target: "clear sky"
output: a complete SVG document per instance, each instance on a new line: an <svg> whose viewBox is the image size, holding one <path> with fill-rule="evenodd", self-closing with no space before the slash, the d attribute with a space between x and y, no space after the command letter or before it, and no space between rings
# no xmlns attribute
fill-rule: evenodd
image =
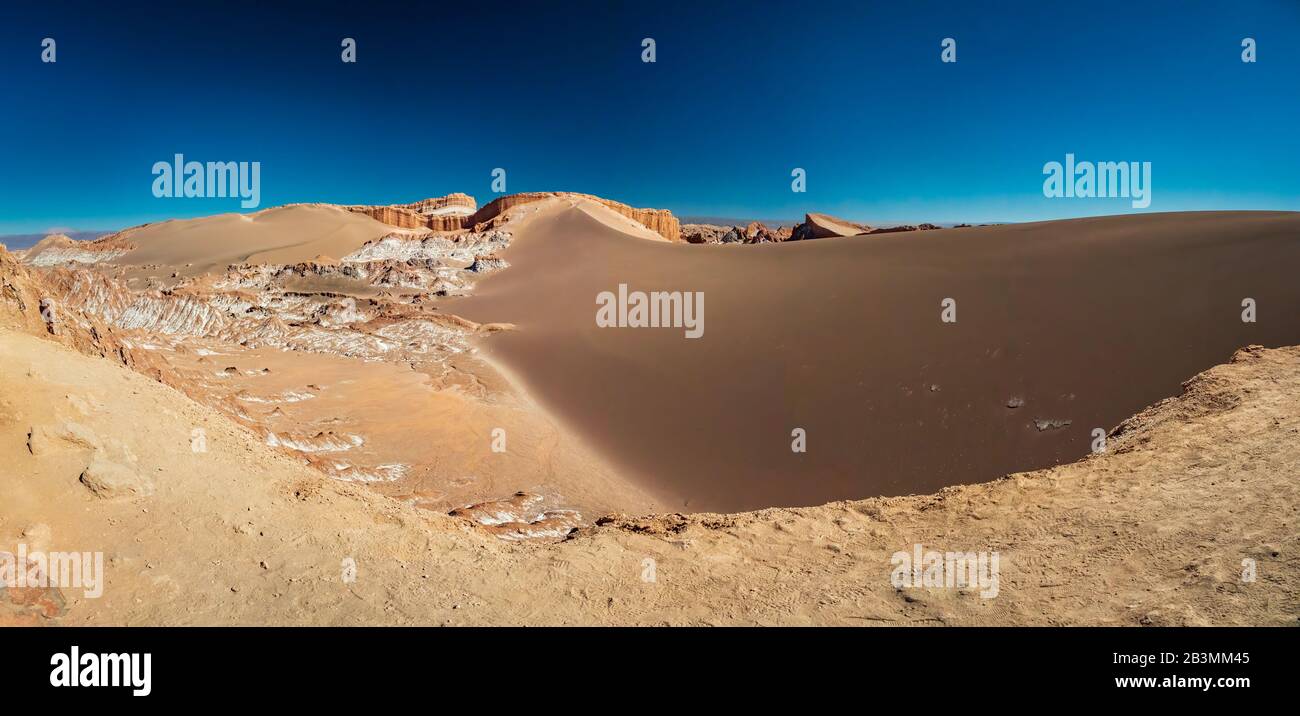
<svg viewBox="0 0 1300 716"><path fill-rule="evenodd" d="M1125 2L668 2L462 3L454 10L416 3L241 2L67 3L48 0L0 5L0 148L0 233L37 232L56 227L111 229L151 220L238 211L238 199L161 199L153 197L151 166L178 153L199 161L261 161L262 208L290 202L396 203L460 190L489 201L492 168L507 169L507 191L575 190L687 215L789 218L816 210L871 222L1018 221L1134 211L1126 199L1048 199L1043 196L1043 164L1073 152L1080 160L1152 162L1152 211L1207 209L1300 209L1300 0ZM342 37L357 39L357 63L340 62ZM941 40L957 41L957 63L940 62ZM792 193L790 171L807 170L807 193ZM57 62L41 63L41 40L57 40ZM1257 40L1257 63L1240 61L1245 36ZM645 37L657 40L655 64L640 61Z"/></svg>

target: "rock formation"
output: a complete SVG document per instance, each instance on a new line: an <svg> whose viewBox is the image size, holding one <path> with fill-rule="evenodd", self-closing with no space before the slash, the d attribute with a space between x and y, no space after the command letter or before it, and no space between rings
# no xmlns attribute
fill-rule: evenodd
<svg viewBox="0 0 1300 716"><path fill-rule="evenodd" d="M835 237L855 236L872 232L872 227L848 221L824 214L807 213L803 223L795 227L791 240L802 240Z"/></svg>
<svg viewBox="0 0 1300 716"><path fill-rule="evenodd" d="M50 234L22 254L22 261L37 266L49 266L75 263L92 264L111 260L123 255L135 247L123 237L126 232L121 232L93 241L77 241L64 234Z"/></svg>
<svg viewBox="0 0 1300 716"><path fill-rule="evenodd" d="M703 224L685 224L680 227L681 236L683 241L694 244L715 243L720 243L724 235L728 234L729 228L715 225Z"/></svg>
<svg viewBox="0 0 1300 716"><path fill-rule="evenodd" d="M706 224L687 224L682 227L681 232L683 240L690 243L764 243L785 241L791 239L792 229L784 227L770 228L760 222L754 221L744 227L736 226L730 227Z"/></svg>
<svg viewBox="0 0 1300 716"><path fill-rule="evenodd" d="M403 228L425 228L436 231L456 231L466 227L465 218L473 214L477 207L476 201L468 195L461 193L454 193L441 197L430 198L407 204L381 206L359 205L350 205L341 207L357 213L365 214L380 222Z"/></svg>
<svg viewBox="0 0 1300 716"><path fill-rule="evenodd" d="M0 326L30 334L49 338L85 354L107 358L157 379L165 379L165 367L147 351L139 349L121 335L121 330L97 317L66 309L60 287L49 282L47 277L34 275L9 252L0 248ZM58 331L52 331L47 316L52 316L58 323Z"/></svg>
<svg viewBox="0 0 1300 716"><path fill-rule="evenodd" d="M934 224L902 225L883 228L873 228L867 225L851 222L822 214L807 214L804 222L792 228L780 227L772 229L757 221L744 226L724 226L708 224L687 224L682 226L681 233L683 240L689 243L761 243L843 236L857 236L873 234L933 230L942 228Z"/></svg>
<svg viewBox="0 0 1300 716"><path fill-rule="evenodd" d="M668 210L634 208L621 203L595 196L568 192L528 192L499 197L476 211L474 199L464 194L455 194L402 205L378 206L343 206L347 210L365 214L381 222L403 228L425 228L437 231L482 230L497 225L503 214L514 207L554 197L578 197L596 201L619 213L644 225L670 241L681 241L680 223Z"/></svg>

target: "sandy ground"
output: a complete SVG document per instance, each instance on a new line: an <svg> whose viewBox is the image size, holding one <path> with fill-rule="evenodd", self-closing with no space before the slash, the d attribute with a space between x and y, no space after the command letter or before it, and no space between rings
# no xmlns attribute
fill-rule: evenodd
<svg viewBox="0 0 1300 716"><path fill-rule="evenodd" d="M328 439L334 447L308 454L354 480L369 481L370 488L442 513L470 504L507 497L520 489L543 498L539 507L577 510L586 522L611 509L654 511L664 507L613 470L524 396L512 392L505 381L471 355L457 356L454 371L421 371L421 364L359 360L353 357L262 348L252 349L210 341L215 353L159 352L200 403L233 405L259 429L271 432L281 444L321 448ZM497 429L503 437L500 452L492 450ZM374 466L396 468L390 474Z"/></svg>
<svg viewBox="0 0 1300 716"><path fill-rule="evenodd" d="M1094 429L1108 430L1141 408L1177 391L1181 380L1220 362L1244 345L1288 346L1300 342L1300 286L1292 268L1300 264L1300 213L1242 212L1155 214L867 236L739 247L648 242L615 229L590 201L553 204L547 214L520 226L504 255L513 268L486 278L470 297L448 301L447 309L477 321L510 321L519 329L482 340L483 349L545 407L673 509L723 511L802 505L873 495L913 494L1079 459L1090 452ZM682 328L599 328L594 297L621 284L635 291L701 292L704 297L703 336L688 339ZM1242 322L1242 300L1256 301L1257 321ZM794 429L806 431L806 453L792 451ZM955 300L955 323L943 322L943 299Z"/></svg>
<svg viewBox="0 0 1300 716"><path fill-rule="evenodd" d="M202 404L221 408L271 444L296 453L333 477L367 483L372 489L441 513L479 503L493 503L471 517L498 523L507 511L530 524L547 513L563 514L565 523L586 523L611 510L650 512L668 507L619 473L475 355L457 318L429 309L435 292L409 286L374 286L359 279L305 272L266 289L229 286L225 263L232 261L303 263L322 251L344 256L360 248L365 239L401 231L362 215L326 205L295 205L249 214L164 222L124 231L121 238L136 248L100 266L49 269L0 266L0 275L38 288L28 303L50 295L71 334L79 315L87 311L114 324L124 340L150 354L150 376L160 378ZM176 290L126 289L132 278L205 273ZM377 336L347 329L385 314L396 316L388 326L402 329L373 351ZM303 326L317 330L317 337L286 351L260 333L284 334ZM237 328L205 330L251 310L256 314ZM628 229L641 225L602 207L612 225ZM528 492L526 510L499 502L515 500L517 491ZM338 309L325 324L312 320L323 308ZM263 315L257 310L283 300L287 308ZM640 226L639 237L661 241L659 235ZM543 524L528 531L552 532L561 525ZM533 207L519 207L511 216L529 216Z"/></svg>
<svg viewBox="0 0 1300 716"><path fill-rule="evenodd" d="M446 299L435 310L517 322L517 329L473 336L486 353L379 361L362 357L139 333L64 314L51 337L37 308L49 275L28 271L0 251L0 550L100 552L106 558L104 594L93 599L78 587L0 590L0 624L1295 624L1300 611L1300 348L1250 349L1186 383L1242 344L1294 342L1296 214L1161 215L826 241L776 247L674 246L585 200L530 205L510 226L512 267L478 284L472 299ZM682 339L680 330L596 331L592 321L594 293L622 279L640 287L708 291L708 331L699 343ZM919 549L999 556L997 595L947 586L897 584L893 557ZM515 488L581 505L588 525L562 539L509 542L490 523L533 497L510 497ZM334 481L264 431L299 441L365 441L325 457L360 464L402 460L414 474L380 485ZM681 504L689 509L822 501L818 495L929 492L955 480L1015 473L1015 465L1068 461L1088 453L1090 424L1112 429L1106 454L936 493L729 513L654 514ZM293 230L239 245L241 261L260 241L294 253L316 250L354 216L320 214L314 206L287 218ZM803 463L788 463L790 413L808 415L810 449ZM959 324L939 325L938 286L960 288ZM443 512L471 494L502 499L473 509L486 526ZM1262 317L1242 325L1237 294L1254 296ZM489 450L491 427L506 426L511 441L504 455ZM1071 425L1033 428L1034 417L1069 418Z"/></svg>
<svg viewBox="0 0 1300 716"><path fill-rule="evenodd" d="M1162 403L1120 426L1104 456L984 484L950 488L933 495L855 501L739 514L613 518L558 543L506 544L457 519L429 513L355 485L332 481L251 437L247 430L174 390L107 360L82 355L49 340L0 328L0 452L6 463L0 489L0 546L105 552L104 595L92 600L74 588L40 594L0 591L0 614L7 623L112 624L1295 624L1300 608L1300 485L1300 348L1249 350L1189 382L1185 395ZM897 589L891 582L891 556L918 543L937 550L998 551L1001 585L996 598L945 588ZM79 478L96 456L121 464L145 486L140 495L97 496ZM194 426L205 428L207 452L193 452L191 438ZM1242 582L1242 562L1255 561L1257 579ZM348 559L355 563L355 580L346 580Z"/></svg>

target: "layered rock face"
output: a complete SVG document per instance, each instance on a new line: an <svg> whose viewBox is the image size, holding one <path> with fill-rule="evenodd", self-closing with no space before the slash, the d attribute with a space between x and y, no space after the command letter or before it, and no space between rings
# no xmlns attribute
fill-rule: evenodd
<svg viewBox="0 0 1300 716"><path fill-rule="evenodd" d="M640 223L672 242L681 242L679 221L670 211L659 209L638 209L610 200L597 197L590 197L619 213Z"/></svg>
<svg viewBox="0 0 1300 716"><path fill-rule="evenodd" d="M77 241L64 234L54 234L47 236L23 254L23 259L26 263L37 266L49 266L74 263L93 264L118 258L135 247L125 238L126 232L120 232L94 241Z"/></svg>
<svg viewBox="0 0 1300 716"><path fill-rule="evenodd" d="M342 207L350 211L367 215L380 222L403 228L413 229L424 228L436 231L456 231L466 227L465 218L473 214L477 207L476 201L468 195L461 193L454 193L441 197L434 197L411 203L385 206L351 205Z"/></svg>
<svg viewBox="0 0 1300 716"><path fill-rule="evenodd" d="M84 354L104 357L160 380L168 377L164 367L147 352L141 350L123 336L120 329L101 319L71 309L64 303L60 287L38 273L33 274L0 244L0 327L53 339Z"/></svg>
<svg viewBox="0 0 1300 716"><path fill-rule="evenodd" d="M274 445L339 480L389 483L428 466L419 448L394 447L393 440L374 448L367 437L387 430L386 423L362 434L340 430L351 417L302 410L289 414L295 404L320 396L321 366L337 368L339 359L355 359L347 375L372 377L380 388L401 372L373 366L402 365L466 396L482 397L489 389L460 367L471 350L470 335L504 329L504 324L482 326L442 310L431 298L468 292L477 278L507 265L496 254L509 246L510 234L497 230L446 236L396 231L337 259L326 256L296 264L246 263L229 265L224 273L180 277L165 288L153 281L134 289L128 275L142 268L76 261L38 268L24 264L0 249L0 329L14 329L58 341L92 355L106 356L219 410ZM146 489L113 465L89 465L81 483L96 496L106 498L142 494ZM49 250L70 248L52 240Z"/></svg>
<svg viewBox="0 0 1300 716"><path fill-rule="evenodd" d="M423 228L438 231L482 230L497 225L504 214L514 207L554 197L578 197L598 202L622 215L640 223L672 242L682 241L680 224L670 211L655 209L640 209L596 196L567 192L528 192L499 197L476 211L474 199L464 194L454 194L407 204L384 206L343 206L347 210L368 215L378 221L402 228L413 229Z"/></svg>
<svg viewBox="0 0 1300 716"><path fill-rule="evenodd" d="M42 293L24 266L19 263L14 256L0 245L0 326L38 335L46 332L46 323L41 317L39 308L42 297Z"/></svg>
<svg viewBox="0 0 1300 716"><path fill-rule="evenodd" d="M404 205L397 205L398 207L426 215L470 215L477 209L477 204L474 198L466 194L457 192L441 197L430 198Z"/></svg>

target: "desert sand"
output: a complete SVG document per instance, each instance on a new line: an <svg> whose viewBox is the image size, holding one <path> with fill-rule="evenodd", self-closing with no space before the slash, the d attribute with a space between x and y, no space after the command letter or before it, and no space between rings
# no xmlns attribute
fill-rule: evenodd
<svg viewBox="0 0 1300 716"><path fill-rule="evenodd" d="M1300 455L1300 349L1252 349L1192 380L1185 395L1162 402L1122 426L1106 456L933 494L734 514L616 516L559 541L504 542L463 521L389 498L359 485L335 481L262 443L221 413L197 404L175 390L102 358L84 356L56 342L0 328L0 449L6 460L0 539L41 549L102 550L106 556L104 596L91 600L76 593L0 593L0 616L9 624L429 624L845 624L1259 624L1294 625L1300 602L1295 473ZM1002 552L1000 593L994 600L945 589L898 590L890 583L890 555L917 543L942 549L990 549ZM114 460L126 461L152 485L150 495L107 498L94 495L79 479L97 447L64 430L72 423ZM208 452L190 451L191 425L207 428ZM1241 562L1258 562L1258 581L1241 583ZM342 564L349 557L356 564L356 581L344 582ZM28 450L32 428L52 437Z"/></svg>
<svg viewBox="0 0 1300 716"><path fill-rule="evenodd" d="M56 239L22 257L0 253L0 454L8 465L0 491L0 545L105 552L107 584L101 599L57 589L0 591L0 621L41 624L1294 624L1298 607L1296 437L1300 429L1300 348L1237 347L1296 343L1295 292L1286 275L1300 244L1297 214L1254 213L1156 215L841 238L741 247L674 244L662 211L616 210L587 196L537 195L459 233L393 227L354 209L303 204L235 218L237 239L185 242L182 237L227 216L135 228L92 245ZM677 329L597 329L593 296L621 281L646 290L705 291L707 333L694 341ZM1001 553L1001 592L990 600L960 589L898 589L891 581L891 554L914 547ZM791 420L809 431L807 454L789 453ZM1093 425L1109 433L1106 453L1088 456ZM957 297L957 324L939 321L941 298ZM1259 323L1240 322L1242 297L1258 301ZM1257 563L1258 580L1242 581L1243 559ZM492 449L496 429L509 436L509 449ZM652 216L656 231L630 217Z"/></svg>
<svg viewBox="0 0 1300 716"><path fill-rule="evenodd" d="M1096 428L1108 431L1135 411L1177 391L1180 382L1251 343L1275 346L1300 342L1300 290L1292 269L1300 263L1300 214L1253 212L1159 214L839 238L744 247L644 242L613 231L591 217L597 208L579 201L522 226L504 256L514 267L484 279L470 297L452 300L448 309L477 321L509 321L519 328L483 342L489 357L507 367L538 399L676 509L724 511L813 504L868 495L912 494L1075 460L1089 454ZM704 292L705 335L688 341L680 329L602 329L594 322L596 294L624 282L630 289ZM1242 301L1249 296L1258 304L1258 322L1242 322ZM791 451L794 428L807 430L807 453ZM956 300L956 323L941 321L943 299Z"/></svg>
<svg viewBox="0 0 1300 716"><path fill-rule="evenodd" d="M130 255L130 263L140 265L157 264L186 270L187 274L223 268L231 263L295 263L319 255L339 257L354 250L365 242L393 232L394 228L365 216L329 206L296 205L272 208L251 214L226 214L196 219L171 221L148 225L128 233L129 240L138 247Z"/></svg>

